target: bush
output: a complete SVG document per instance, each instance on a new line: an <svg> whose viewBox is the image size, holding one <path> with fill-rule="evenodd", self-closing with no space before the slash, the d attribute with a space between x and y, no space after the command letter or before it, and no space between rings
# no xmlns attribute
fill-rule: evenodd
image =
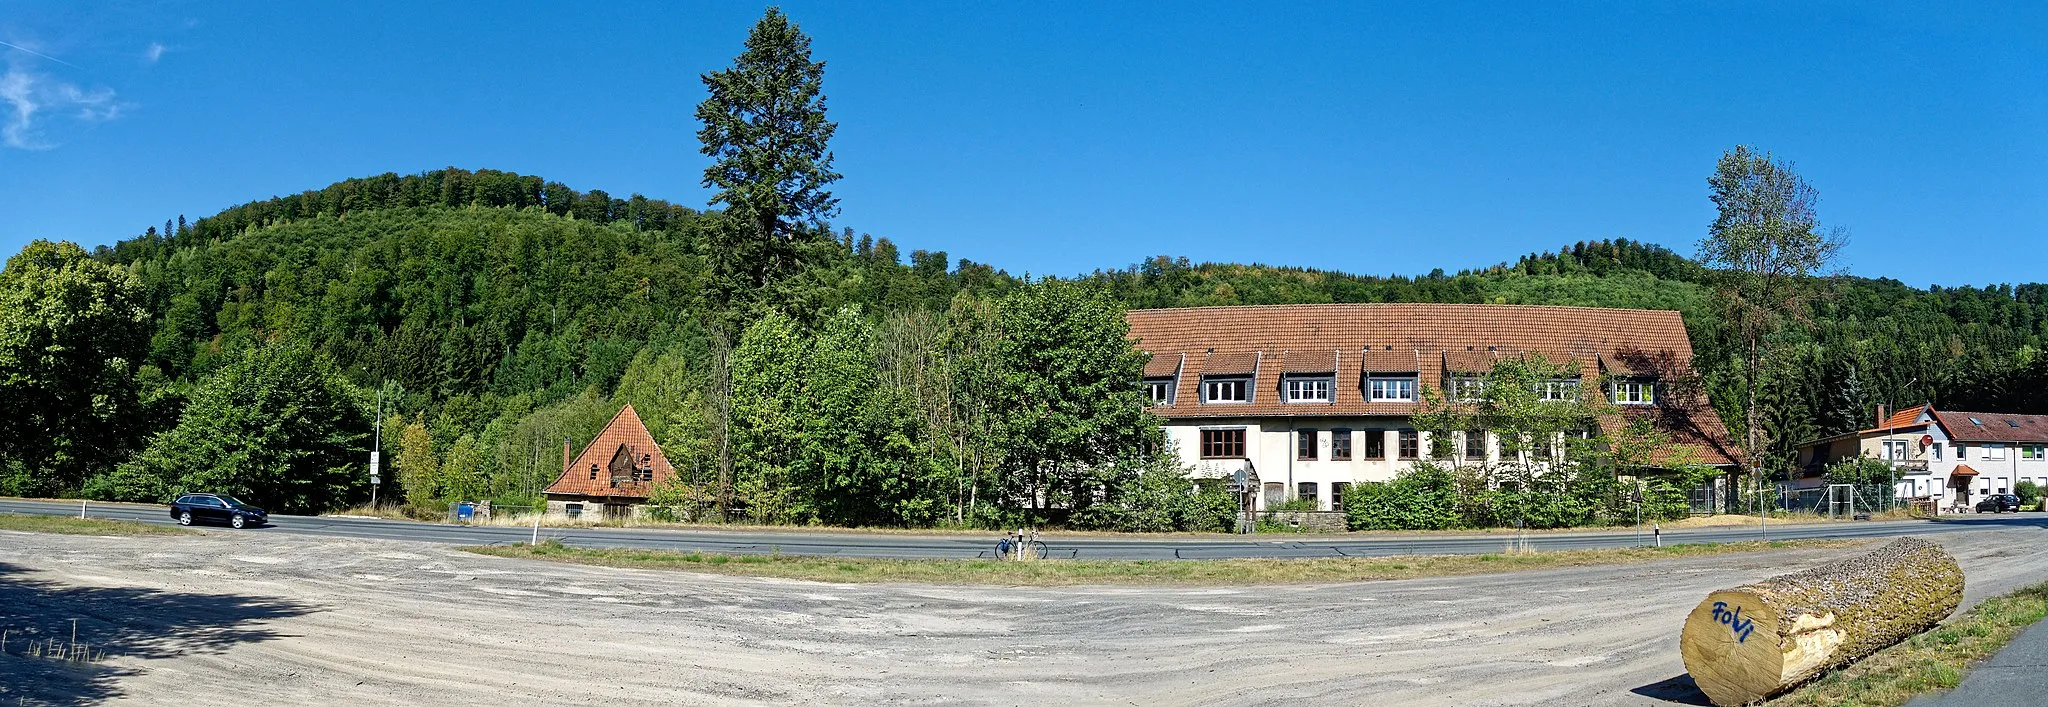
<svg viewBox="0 0 2048 707"><path fill-rule="evenodd" d="M1187 471L1168 455L1146 461L1142 469L1112 487L1104 500L1074 513L1072 523L1079 528L1116 530L1131 532L1207 531L1227 531L1234 525L1236 503L1228 490L1217 484L1194 482L1187 477Z"/></svg>
<svg viewBox="0 0 2048 707"><path fill-rule="evenodd" d="M2022 508L2033 508L2038 504L2042 496L2042 487L2031 481L2023 480L2014 485L2014 493L2019 497Z"/></svg>
<svg viewBox="0 0 2048 707"><path fill-rule="evenodd" d="M1451 469L1424 461L1389 482L1368 482L1354 485L1345 499L1348 526L1353 530L1446 529L1461 526L1455 476Z"/></svg>

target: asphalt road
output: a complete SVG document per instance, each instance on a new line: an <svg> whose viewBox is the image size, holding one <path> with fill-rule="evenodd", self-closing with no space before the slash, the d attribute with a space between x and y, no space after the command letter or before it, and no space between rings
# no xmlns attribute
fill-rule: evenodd
<svg viewBox="0 0 2048 707"><path fill-rule="evenodd" d="M1240 538L1060 536L1056 533L1043 538L1053 557L1085 559L1139 559L1304 558L1498 553L1507 550L1515 535L1487 534L1265 535ZM892 533L686 529L591 528L540 528L540 536L580 547L638 548L744 554L780 554L894 558L973 558L991 555L999 533L928 535ZM1662 533L1665 544L1800 539L1874 538L1978 530L2048 528L2048 513L2023 513L2014 515L1970 516L1953 520L1819 523L1771 526L1767 533L1751 527L1683 530ZM239 532L435 542L460 545L508 544L527 541L533 532L526 528L423 523L377 519L272 515L271 526ZM1648 532L1614 531L1528 533L1520 542L1535 550L1588 549L1650 545L1655 541ZM88 504L89 516L172 525L166 507L134 504ZM78 502L0 499L0 513L78 515Z"/></svg>

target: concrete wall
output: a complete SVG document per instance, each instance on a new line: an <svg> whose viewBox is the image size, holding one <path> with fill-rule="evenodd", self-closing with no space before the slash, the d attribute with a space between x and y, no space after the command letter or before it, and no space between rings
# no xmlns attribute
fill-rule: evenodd
<svg viewBox="0 0 2048 707"><path fill-rule="evenodd" d="M1348 521L1344 512L1328 511L1315 512L1285 511L1272 513L1272 521L1280 524L1298 527L1307 532L1335 533L1348 531Z"/></svg>

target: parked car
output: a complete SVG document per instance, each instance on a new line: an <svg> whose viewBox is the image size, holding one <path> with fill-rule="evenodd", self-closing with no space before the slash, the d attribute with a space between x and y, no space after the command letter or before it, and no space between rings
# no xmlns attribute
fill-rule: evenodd
<svg viewBox="0 0 2048 707"><path fill-rule="evenodd" d="M211 522L224 523L238 529L251 526L260 526L267 523L267 512L260 508L247 504L227 495L202 493L180 495L170 506L170 514L179 524L188 526L198 522Z"/></svg>
<svg viewBox="0 0 2048 707"><path fill-rule="evenodd" d="M2012 494L1993 494L1978 502L1975 507L1975 511L1979 513L1990 512L1994 513L2017 512L2021 509L2018 497Z"/></svg>

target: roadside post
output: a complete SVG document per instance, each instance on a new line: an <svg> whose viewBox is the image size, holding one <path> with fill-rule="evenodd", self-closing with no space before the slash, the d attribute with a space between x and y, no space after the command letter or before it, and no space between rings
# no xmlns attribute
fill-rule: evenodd
<svg viewBox="0 0 2048 707"><path fill-rule="evenodd" d="M1653 536L1656 547L1661 548L1661 524L1653 524Z"/></svg>
<svg viewBox="0 0 2048 707"><path fill-rule="evenodd" d="M82 520L87 519L87 500L81 499L80 504L81 502L79 518Z"/></svg>

